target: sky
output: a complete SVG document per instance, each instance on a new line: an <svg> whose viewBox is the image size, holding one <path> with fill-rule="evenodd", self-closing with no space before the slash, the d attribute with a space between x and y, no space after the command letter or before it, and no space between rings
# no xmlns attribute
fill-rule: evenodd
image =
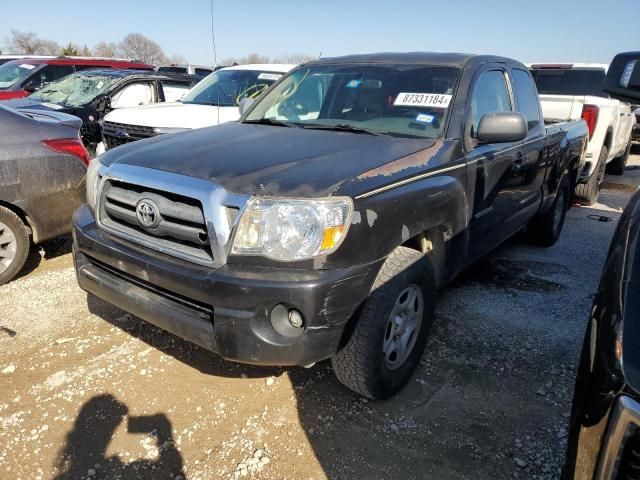
<svg viewBox="0 0 640 480"><path fill-rule="evenodd" d="M227 0L213 0L214 25L218 60L257 53L273 57L289 53L329 56L386 51L439 51L493 54L507 56L525 62L609 62L618 51L640 50L640 0L441 0L437 2L426 0L387 1L371 0L246 0L242 2ZM0 46L13 30L36 32L38 36L64 44L71 42L91 47L100 41L118 42L129 32L142 33L160 44L167 55L181 54L194 64L213 64L213 51L211 33L210 0L107 0L103 2L32 0L27 13L20 1L0 0Z"/></svg>

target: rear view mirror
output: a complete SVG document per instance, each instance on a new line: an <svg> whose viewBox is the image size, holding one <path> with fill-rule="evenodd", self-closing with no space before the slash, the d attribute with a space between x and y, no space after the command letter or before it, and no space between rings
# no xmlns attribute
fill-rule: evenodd
<svg viewBox="0 0 640 480"><path fill-rule="evenodd" d="M615 56L608 70L604 85L604 90L613 98L623 101L636 104L640 103L640 51L632 52L621 53Z"/></svg>
<svg viewBox="0 0 640 480"><path fill-rule="evenodd" d="M479 142L486 143L503 143L520 141L526 138L528 132L528 128L526 118L521 113L515 112L491 112L484 115L480 120L476 137Z"/></svg>
<svg viewBox="0 0 640 480"><path fill-rule="evenodd" d="M42 87L42 83L37 79L31 79L25 86L24 84L23 90L32 93Z"/></svg>
<svg viewBox="0 0 640 480"><path fill-rule="evenodd" d="M249 97L244 97L239 103L239 107L238 105L240 115L244 115L245 112L255 103L254 99Z"/></svg>

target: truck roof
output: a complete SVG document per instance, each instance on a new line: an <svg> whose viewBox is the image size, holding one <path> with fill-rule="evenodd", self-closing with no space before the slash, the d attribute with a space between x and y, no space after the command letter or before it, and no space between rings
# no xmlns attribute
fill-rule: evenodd
<svg viewBox="0 0 640 480"><path fill-rule="evenodd" d="M608 64L598 63L568 63L556 62L554 63L530 63L526 64L527 67L533 69L566 69L589 70L602 70L607 71L609 66Z"/></svg>
<svg viewBox="0 0 640 480"><path fill-rule="evenodd" d="M253 70L257 71L259 70L266 71L279 72L286 73L297 65L289 64L247 64L245 65L238 65L229 67L225 67L220 70Z"/></svg>
<svg viewBox="0 0 640 480"><path fill-rule="evenodd" d="M310 64L325 63L377 63L400 64L413 64L436 65L455 67L462 67L471 61L478 63L495 62L503 62L520 64L520 62L508 58L490 55L481 55L460 53L418 52L405 52L401 53L383 52L382 53L362 54L337 57L329 57L309 62Z"/></svg>

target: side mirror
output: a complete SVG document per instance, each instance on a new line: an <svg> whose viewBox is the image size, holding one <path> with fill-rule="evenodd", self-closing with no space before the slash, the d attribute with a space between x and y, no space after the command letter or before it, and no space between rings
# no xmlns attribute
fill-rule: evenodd
<svg viewBox="0 0 640 480"><path fill-rule="evenodd" d="M476 135L477 140L483 143L503 143L520 141L526 138L528 131L527 121L523 114L516 112L491 112L486 114L481 118Z"/></svg>
<svg viewBox="0 0 640 480"><path fill-rule="evenodd" d="M246 97L239 102L239 107L238 105L240 115L242 116L255 102L254 98Z"/></svg>
<svg viewBox="0 0 640 480"><path fill-rule="evenodd" d="M107 96L103 96L98 102L96 106L96 111L101 112L103 112L110 108L111 108L111 98Z"/></svg>
<svg viewBox="0 0 640 480"><path fill-rule="evenodd" d="M640 51L636 52L631 52L621 53L615 56L608 69L604 84L604 91L608 93L611 97L621 101L635 104L640 103Z"/></svg>

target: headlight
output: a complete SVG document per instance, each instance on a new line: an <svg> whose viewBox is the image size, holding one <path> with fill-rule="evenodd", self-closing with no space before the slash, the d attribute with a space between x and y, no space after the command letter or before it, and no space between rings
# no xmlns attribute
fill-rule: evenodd
<svg viewBox="0 0 640 480"><path fill-rule="evenodd" d="M289 261L307 259L331 253L336 250L346 235L350 223L353 206L351 199L347 197L332 198L311 200L254 198L250 201L238 224L231 253L237 255L261 255L278 261Z"/></svg>
<svg viewBox="0 0 640 480"><path fill-rule="evenodd" d="M99 178L99 170L102 165L99 160L99 156L90 161L89 165L87 169L86 178L86 196L87 202L90 208L95 211L97 200L97 194Z"/></svg>
<svg viewBox="0 0 640 480"><path fill-rule="evenodd" d="M185 131L190 129L183 128L159 127L155 127L157 128L153 128L154 133L159 134L166 134L177 133Z"/></svg>

